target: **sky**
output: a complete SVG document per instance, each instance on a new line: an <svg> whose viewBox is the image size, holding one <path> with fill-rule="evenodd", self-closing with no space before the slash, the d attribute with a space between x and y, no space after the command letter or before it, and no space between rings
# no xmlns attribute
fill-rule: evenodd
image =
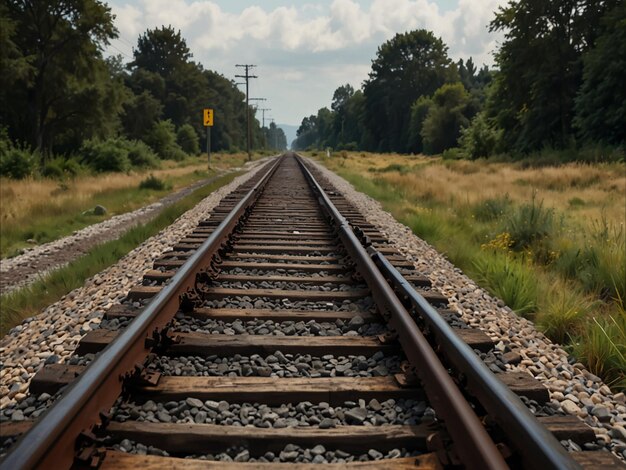
<svg viewBox="0 0 626 470"><path fill-rule="evenodd" d="M396 34L420 28L430 29L448 45L450 58L455 59L472 57L477 65L493 65L493 53L502 37L488 31L488 25L499 5L503 5L506 0L321 0L306 2L231 0L210 1L200 0L109 0L120 38L113 40L107 50L108 54L122 54L126 60L132 60L132 48L145 30L168 24L181 31L196 61L230 79L241 72L235 64L255 64L254 74L259 77L250 81L250 97L266 98L263 107L272 109L265 114L281 124L299 125L303 117L316 113L320 107L329 106L335 89L347 83L358 89L367 77L378 47Z"/></svg>

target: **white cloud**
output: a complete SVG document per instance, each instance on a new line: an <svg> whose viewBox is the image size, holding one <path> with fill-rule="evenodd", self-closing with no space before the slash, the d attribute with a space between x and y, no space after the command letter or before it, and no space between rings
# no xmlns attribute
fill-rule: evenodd
<svg viewBox="0 0 626 470"><path fill-rule="evenodd" d="M347 81L358 88L366 77L377 47L396 33L418 28L430 29L448 45L451 57L455 59L473 56L475 64L492 63L491 53L499 36L488 33L487 26L496 8L506 0L459 0L456 8L442 11L434 0L373 0L367 7L356 0L333 0L331 4L300 3L268 9L261 3L236 12L228 11L214 1L188 0L138 0L135 6L128 4L113 7L121 37L132 44L145 29L169 24L181 30L197 61L228 76L235 75L234 64L244 62L257 63L260 79L253 82L253 93L261 93L275 101L272 107L277 121L296 123L306 114L295 109L292 101L299 95L309 113L330 102L334 89Z"/></svg>

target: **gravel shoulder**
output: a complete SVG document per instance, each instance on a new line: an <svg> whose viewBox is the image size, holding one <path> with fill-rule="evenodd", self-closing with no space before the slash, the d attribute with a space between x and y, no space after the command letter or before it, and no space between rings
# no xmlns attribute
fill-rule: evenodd
<svg viewBox="0 0 626 470"><path fill-rule="evenodd" d="M175 203L201 187L211 183L222 175L217 176L199 181L166 196L155 202L134 211L114 216L107 220L84 228L66 237L25 250L23 254L10 258L0 259L0 294L5 294L15 289L29 285L52 271L60 268L85 254L94 247L105 242L116 239L135 226L148 222L154 218L165 208Z"/></svg>

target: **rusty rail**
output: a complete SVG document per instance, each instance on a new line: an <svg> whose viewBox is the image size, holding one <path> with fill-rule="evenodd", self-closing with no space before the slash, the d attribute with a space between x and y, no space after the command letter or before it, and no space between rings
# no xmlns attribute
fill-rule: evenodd
<svg viewBox="0 0 626 470"><path fill-rule="evenodd" d="M0 465L1 470L69 468L73 465L76 451L77 441L82 436L89 439L92 428L106 420L106 415L122 390L123 380L134 373L150 352L148 340L163 329L179 309L179 297L194 286L196 275L203 268L209 265L212 257L220 248L247 210L258 198L267 182L280 164L280 158L266 166L266 173L261 179L240 201L188 261L181 267L168 285L157 295L116 339L102 351L53 406L45 412L30 430L17 441ZM91 457L87 455L82 458L88 461Z"/></svg>
<svg viewBox="0 0 626 470"><path fill-rule="evenodd" d="M300 158L297 159L320 203L331 219L346 249L373 293L381 314L385 315L397 333L400 342L409 360L422 381L433 407L446 422L448 431L464 464L469 468L480 469L504 469L509 467L477 416L463 395L410 315L384 278L354 233L348 221L341 214Z"/></svg>
<svg viewBox="0 0 626 470"><path fill-rule="evenodd" d="M468 388L477 398L481 404L500 427L530 468L553 469L578 469L582 468L567 452L556 438L542 425L537 420L516 394L515 394L497 378L467 344L463 342L441 316L410 284L386 258L373 247L369 247L370 256L385 277L402 296L406 297L419 316L434 335L439 348L456 370L463 374L468 384Z"/></svg>

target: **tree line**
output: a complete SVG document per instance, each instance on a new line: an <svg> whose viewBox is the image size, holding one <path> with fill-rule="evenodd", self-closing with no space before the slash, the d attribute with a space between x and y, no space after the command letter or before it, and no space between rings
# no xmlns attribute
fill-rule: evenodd
<svg viewBox="0 0 626 470"><path fill-rule="evenodd" d="M156 159L180 159L206 150L202 120L202 108L213 107L216 116L211 141L212 151L235 151L245 147L247 110L243 94L234 82L196 62L180 32L169 26L148 30L139 37L130 62L125 65L121 56L104 57L104 49L118 34L110 8L99 0L8 0L0 4L0 145L2 174L20 176L53 162L68 170L68 160L89 165L98 171L123 170L132 165L153 165ZM251 107L253 147L261 148L267 143L270 132L278 134L280 130L261 129ZM283 143L278 136L271 141Z"/></svg>
<svg viewBox="0 0 626 470"><path fill-rule="evenodd" d="M623 83L626 66L626 3L615 0L584 2L577 0L518 0L499 8L488 29L504 33L504 39L495 54L495 69L477 68L472 59L452 61L444 42L429 31L422 29L396 35L379 47L368 77L358 91L349 85L340 86L333 94L331 108L321 108L318 113L304 118L292 146L297 149L327 148L409 153L444 154L451 157L487 157L505 152L522 155L546 149L575 149L591 145L613 148L623 146L626 139L626 88Z"/></svg>

